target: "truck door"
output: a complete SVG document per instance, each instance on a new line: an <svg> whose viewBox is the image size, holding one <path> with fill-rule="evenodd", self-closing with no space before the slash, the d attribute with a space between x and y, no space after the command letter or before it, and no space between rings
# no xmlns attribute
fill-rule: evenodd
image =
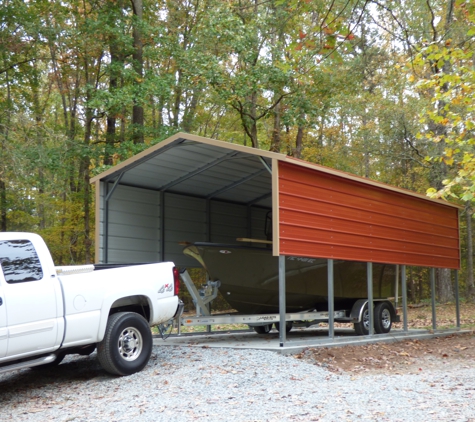
<svg viewBox="0 0 475 422"><path fill-rule="evenodd" d="M3 290L4 280L3 281L0 276L0 358L4 357L6 354L8 338L7 334L8 334L7 328L6 313L6 307L3 302L4 302L4 288Z"/></svg>
<svg viewBox="0 0 475 422"><path fill-rule="evenodd" d="M33 244L28 240L5 240L0 242L0 258L2 270L0 283L3 287L3 304L1 308L6 313L8 333L8 343L6 356L10 357L51 351L57 346L58 338L58 312L55 285L56 280L51 278L51 274L45 274Z"/></svg>

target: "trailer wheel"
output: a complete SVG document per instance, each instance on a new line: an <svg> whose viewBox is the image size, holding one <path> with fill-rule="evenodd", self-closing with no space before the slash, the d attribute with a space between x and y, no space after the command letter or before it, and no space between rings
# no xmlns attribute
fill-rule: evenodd
<svg viewBox="0 0 475 422"><path fill-rule="evenodd" d="M369 316L368 305L366 304L365 303L362 314L362 318L360 322L354 323L354 328L357 335L368 335L369 333Z"/></svg>
<svg viewBox="0 0 475 422"><path fill-rule="evenodd" d="M259 334L267 334L271 331L272 327L272 324L266 324L268 325L254 326L253 327L254 331Z"/></svg>
<svg viewBox="0 0 475 422"><path fill-rule="evenodd" d="M376 333L380 334L384 334L389 332L391 328L392 324L392 317L390 307L387 302L381 302L376 305L374 313L375 319L374 326Z"/></svg>
<svg viewBox="0 0 475 422"><path fill-rule="evenodd" d="M108 372L115 375L129 375L137 372L143 369L148 362L152 351L152 334L147 322L141 315L133 312L122 312L111 315L108 321L104 338L98 345L97 349L98 359L102 367Z"/></svg>
<svg viewBox="0 0 475 422"><path fill-rule="evenodd" d="M286 334L287 333L291 331L293 326L293 322L291 321L287 321L285 327ZM280 323L276 322L274 325L276 329L276 330L280 332Z"/></svg>

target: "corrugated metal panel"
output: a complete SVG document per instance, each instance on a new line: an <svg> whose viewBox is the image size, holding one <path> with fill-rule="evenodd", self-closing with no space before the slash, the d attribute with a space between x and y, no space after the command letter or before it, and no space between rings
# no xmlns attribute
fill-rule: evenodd
<svg viewBox="0 0 475 422"><path fill-rule="evenodd" d="M216 243L229 243L236 244L239 237L248 237L253 228L248 223L248 213L250 209L251 221L255 221L253 216L259 221L266 210L217 201L209 201L209 221L206 217L207 200L203 199L173 194L165 194L165 260L173 261L177 266L195 267L199 264L193 259L185 256L182 252L184 246L179 243L188 242L203 242L208 241ZM260 239L265 235L261 234ZM210 226L208 231L208 221Z"/></svg>
<svg viewBox="0 0 475 422"><path fill-rule="evenodd" d="M458 210L435 201L431 201L381 187L284 162L279 162L279 245L281 254L290 255L375 262L448 268L459 268L460 261L459 248Z"/></svg>
<svg viewBox="0 0 475 422"><path fill-rule="evenodd" d="M153 191L127 187L119 185L109 200L108 211L108 263L115 263L152 262L160 260L160 207L159 194Z"/></svg>
<svg viewBox="0 0 475 422"><path fill-rule="evenodd" d="M216 243L236 243L236 239L240 237L247 237L249 232L247 221L247 207L213 201L211 204L211 212L210 216L211 222L211 234L210 241Z"/></svg>
<svg viewBox="0 0 475 422"><path fill-rule="evenodd" d="M165 197L165 261L172 261L179 266L196 266L195 261L182 253L184 246L179 243L190 242L204 241L206 238L206 202L202 199L173 194L166 194Z"/></svg>
<svg viewBox="0 0 475 422"><path fill-rule="evenodd" d="M266 231L266 216L270 210L260 208L256 208L252 207L251 221L252 223L251 228L251 232L249 237L256 239L267 240ZM269 219L269 232L273 231L271 225L273 223Z"/></svg>
<svg viewBox="0 0 475 422"><path fill-rule="evenodd" d="M259 204L270 206L271 176L258 155L251 155L243 151L234 151L214 145L201 144L183 139L181 143L158 154L159 150L152 154L147 159L143 158L141 163L123 172L119 184L205 198L218 199L238 203L247 204L268 194ZM121 173L116 173L112 179Z"/></svg>

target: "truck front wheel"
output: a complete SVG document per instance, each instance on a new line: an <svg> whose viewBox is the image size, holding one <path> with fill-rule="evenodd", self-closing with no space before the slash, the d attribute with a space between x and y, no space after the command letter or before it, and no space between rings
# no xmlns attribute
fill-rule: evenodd
<svg viewBox="0 0 475 422"><path fill-rule="evenodd" d="M97 346L98 359L101 365L107 372L117 375L129 375L138 372L144 368L148 362L152 351L152 334L147 322L141 315L133 312L122 312L111 315L108 321L104 338Z"/></svg>

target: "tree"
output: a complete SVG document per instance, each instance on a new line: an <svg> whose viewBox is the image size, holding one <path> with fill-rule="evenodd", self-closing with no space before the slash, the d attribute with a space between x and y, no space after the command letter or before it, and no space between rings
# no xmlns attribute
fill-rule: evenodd
<svg viewBox="0 0 475 422"><path fill-rule="evenodd" d="M431 77L420 80L419 87L432 95L431 107L427 109L422 119L426 126L421 136L435 144L437 148L430 155L428 159L438 171L433 173L432 186L427 192L431 197L451 197L465 202L467 215L471 215L471 204L475 199L475 156L473 152L474 137L473 110L474 91L472 85L475 80L471 51L465 48L475 34L475 29L470 28L466 36L457 42L451 39L437 40L422 49L418 56L418 63L429 63L432 70ZM463 4L458 6L469 27L475 22L474 7ZM456 2L449 1L445 28L447 33L452 34L450 26L455 10ZM468 260L469 269L467 283L471 295L473 295L473 259L471 255ZM441 290L442 302L451 298L449 283L442 283ZM467 225L468 244L470 249L472 235L471 230L471 219Z"/></svg>

